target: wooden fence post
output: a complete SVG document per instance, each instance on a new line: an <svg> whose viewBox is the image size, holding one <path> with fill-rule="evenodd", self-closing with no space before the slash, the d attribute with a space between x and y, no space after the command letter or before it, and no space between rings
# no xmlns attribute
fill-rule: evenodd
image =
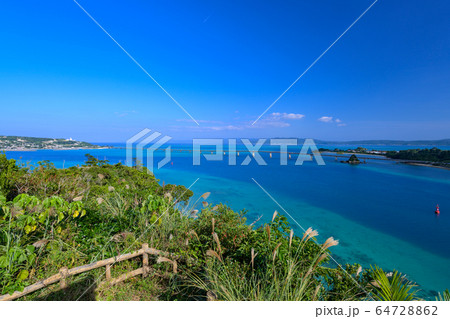
<svg viewBox="0 0 450 319"><path fill-rule="evenodd" d="M60 288L63 289L67 288L67 283L66 279L68 275L68 269L67 267L63 267L59 270L60 276L61 274L60 284Z"/></svg>
<svg viewBox="0 0 450 319"><path fill-rule="evenodd" d="M111 264L108 264L104 267L106 267L106 280L109 281L111 280Z"/></svg>
<svg viewBox="0 0 450 319"><path fill-rule="evenodd" d="M110 284L115 284L139 275L148 276L150 272L149 263L149 255L159 255L158 262L172 262L174 274L177 272L177 262L161 256L177 257L176 255L148 247L148 244L143 244L141 249L137 251L99 261L69 269L65 267L60 268L58 273L24 288L23 291L16 291L12 294L0 295L0 301L7 300L13 300L29 294L48 286L59 282L61 290L68 287L67 278L85 272L102 267L106 267L106 277L110 282ZM143 257L143 267L122 275L115 279L111 277L111 269L113 264L118 262L127 260L141 256Z"/></svg>
<svg viewBox="0 0 450 319"><path fill-rule="evenodd" d="M142 245L143 253L143 278L147 277L148 275L148 255L146 250L148 249L148 243L147 245L146 243Z"/></svg>

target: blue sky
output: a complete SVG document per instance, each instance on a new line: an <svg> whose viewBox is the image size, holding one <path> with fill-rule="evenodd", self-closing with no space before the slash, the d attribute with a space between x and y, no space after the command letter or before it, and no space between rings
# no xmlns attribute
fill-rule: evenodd
<svg viewBox="0 0 450 319"><path fill-rule="evenodd" d="M71 0L52 1L4 1L0 13L0 95L1 117L0 134L48 137L66 137L95 142L122 142L146 126L178 139L189 139L193 137L310 137L329 140L380 139L431 139L450 138L450 54L449 1L379 0L255 125L251 125L266 108L365 10L374 0L268 1L158 1L138 0L116 1L77 1L200 123L199 127Z"/></svg>

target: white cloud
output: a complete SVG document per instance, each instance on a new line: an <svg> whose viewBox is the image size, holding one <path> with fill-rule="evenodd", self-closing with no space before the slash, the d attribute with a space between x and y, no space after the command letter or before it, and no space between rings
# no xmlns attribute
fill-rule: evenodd
<svg viewBox="0 0 450 319"><path fill-rule="evenodd" d="M214 131L231 130L241 130L245 128L243 126L225 125L223 126L216 126L206 127L206 129L209 129Z"/></svg>
<svg viewBox="0 0 450 319"><path fill-rule="evenodd" d="M256 128L275 127L289 127L290 125L291 124L286 122L278 119L263 119L253 124L255 125L250 125L247 127L252 128Z"/></svg>
<svg viewBox="0 0 450 319"><path fill-rule="evenodd" d="M238 121L241 117L235 117L234 120L237 121L233 124L230 124L219 121L197 120L197 122L202 123L207 123L211 126L193 126L185 127L185 129L191 129L197 131L231 131L248 129L252 129L271 128L269 127L278 128L289 127L292 125L288 122L290 121L302 119L306 116L302 114L292 113L287 113L273 113L266 117L256 122L253 126L252 122L242 121ZM178 119L177 122L194 122L190 119ZM239 113L239 111L235 111L235 113ZM218 124L216 125L210 125L212 124Z"/></svg>
<svg viewBox="0 0 450 319"><path fill-rule="evenodd" d="M285 121L266 119L262 119L253 125L251 125L250 121L249 123L245 123L234 125L225 125L215 126L201 127L207 130L220 131L229 130L233 130L256 129L261 128L278 127L276 128L289 127L291 123L283 122Z"/></svg>
<svg viewBox="0 0 450 319"><path fill-rule="evenodd" d="M317 120L325 123L332 123L333 121L333 117L327 116L323 116Z"/></svg>
<svg viewBox="0 0 450 319"><path fill-rule="evenodd" d="M285 113L287 112L281 113L277 112L275 113L271 113L268 117L264 118L263 118L255 123L255 125L247 126L250 128L255 128L278 127L288 127L292 125L287 121L303 119L306 116L302 114L292 113Z"/></svg>
<svg viewBox="0 0 450 319"><path fill-rule="evenodd" d="M272 113L271 116L274 119L279 119L292 120L296 120L301 119L305 117L306 116L302 114L290 113L280 113L276 112L278 113Z"/></svg>
<svg viewBox="0 0 450 319"><path fill-rule="evenodd" d="M207 126L183 126L173 125L172 124L171 129L178 131L184 131L188 130L200 132L222 131L227 131L242 130L246 128L246 126L240 125L227 125Z"/></svg>
<svg viewBox="0 0 450 319"><path fill-rule="evenodd" d="M271 113L269 116L258 121L253 125L247 126L250 128L255 128L278 127L288 127L292 125L287 121L298 120L299 120L305 117L305 115L296 113L289 113L283 112L285 113L274 112L276 113Z"/></svg>
<svg viewBox="0 0 450 319"><path fill-rule="evenodd" d="M331 116L323 116L317 120L326 123L334 123L338 125L336 126L343 127L341 126L345 126L348 124L343 123L341 119L337 118L335 119Z"/></svg>

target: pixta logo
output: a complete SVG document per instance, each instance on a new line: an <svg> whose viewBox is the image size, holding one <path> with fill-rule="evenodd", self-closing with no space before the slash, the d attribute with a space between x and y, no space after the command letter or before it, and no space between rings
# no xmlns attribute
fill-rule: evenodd
<svg viewBox="0 0 450 319"><path fill-rule="evenodd" d="M192 149L188 148L173 150L170 145L163 147L162 146L173 138L172 137L164 136L159 132L146 128L127 140L126 147L126 162L127 166L136 167L141 169L145 166L152 173L154 169L155 152L159 150L157 168L158 170L171 161L171 152L174 151L182 152L186 151L192 154L193 166L201 165L202 161L222 161L226 160L229 166L237 166L235 165L248 166L253 160L257 165L266 166L268 158L272 159L272 154L279 154L279 165L283 166L288 165L288 160L295 159L295 165L303 165L304 162L311 161L315 161L319 165L326 165L317 147L312 139L306 139L300 146L297 139L284 139L280 138L266 139L259 139L252 142L248 139L193 139L192 144ZM297 146L297 151L292 150ZM302 147L298 152L298 146ZM275 157L270 164L274 163ZM266 148L262 149L263 146L267 146Z"/></svg>
<svg viewBox="0 0 450 319"><path fill-rule="evenodd" d="M312 139L305 139L300 152L289 152L288 149L289 146L293 147L298 146L298 139L288 139L274 138L269 140L269 146L277 146L279 149L266 150L262 151L261 148L268 140L266 139L258 139L254 144L248 139L241 139L240 141L246 147L237 149L237 139L227 139L227 149L224 149L224 139L193 139L193 165L201 165L201 154L208 161L223 161L225 154L228 154L228 165L233 166L237 165L237 158L242 152L245 156L244 160L239 164L244 166L248 165L253 159L259 165L268 165L259 152L269 153L271 158L273 153L280 153L280 165L284 166L288 164L288 156L290 160L293 156L298 155L294 165L302 165L306 161L311 161L315 160L318 165L326 165L317 147ZM209 151L202 151L202 147L208 147ZM214 147L214 151L210 151L210 146ZM312 154L308 154L310 150Z"/></svg>
<svg viewBox="0 0 450 319"><path fill-rule="evenodd" d="M146 128L127 140L126 145L126 166L142 168L145 162L144 156L146 159L146 166L149 171L153 172L154 164L154 153L164 144L173 138L169 136L162 136L161 132L153 131L153 133L150 129ZM163 159L158 162L157 168L159 169L171 161L171 146L167 146L165 149L165 155ZM145 157L144 154L144 149L146 152ZM135 152L135 158L133 155Z"/></svg>

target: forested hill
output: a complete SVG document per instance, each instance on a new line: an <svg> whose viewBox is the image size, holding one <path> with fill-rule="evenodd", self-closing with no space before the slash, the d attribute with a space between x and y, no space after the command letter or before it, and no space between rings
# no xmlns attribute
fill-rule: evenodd
<svg viewBox="0 0 450 319"><path fill-rule="evenodd" d="M0 136L0 150L18 150L41 149L77 149L84 148L86 149L101 148L101 146L96 145L85 142L82 142L71 139L72 138L67 139L57 138L59 139L49 138L26 137L16 136Z"/></svg>
<svg viewBox="0 0 450 319"><path fill-rule="evenodd" d="M388 151L386 154L387 157L394 159L398 159L419 161L423 161L445 163L450 163L450 151L446 150L441 150L437 148L430 149L415 149L396 151Z"/></svg>

